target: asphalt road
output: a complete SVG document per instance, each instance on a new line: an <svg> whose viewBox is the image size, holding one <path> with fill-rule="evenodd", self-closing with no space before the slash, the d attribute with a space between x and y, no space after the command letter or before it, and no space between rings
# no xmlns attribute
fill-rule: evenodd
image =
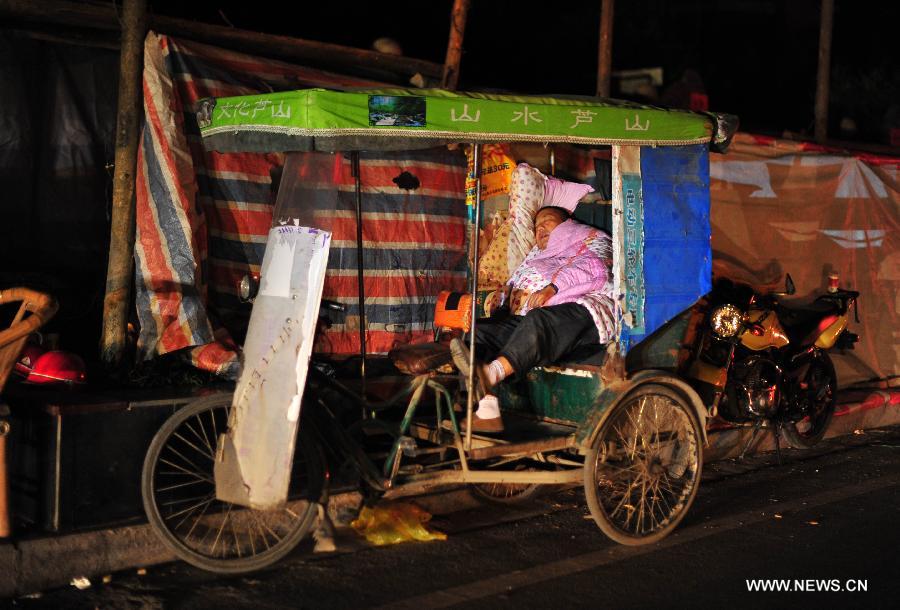
<svg viewBox="0 0 900 610"><path fill-rule="evenodd" d="M900 427L833 439L810 451L786 451L782 465L772 455L754 456L741 463L731 460L707 466L696 503L678 530L663 542L647 547L621 547L605 539L588 515L581 490L563 491L520 510L485 508L435 519L434 525L450 535L446 541L373 548L348 533L339 538L337 554L313 555L307 545L267 571L241 577L220 577L178 563L149 569L146 574L122 573L82 591L69 587L7 602L14 607L107 608L359 608L363 607L430 608L455 606L507 608L605 607L610 608L727 607L896 607L900 592L900 565L897 560L900 537ZM748 590L748 580L775 579L793 591L767 592Z"/></svg>

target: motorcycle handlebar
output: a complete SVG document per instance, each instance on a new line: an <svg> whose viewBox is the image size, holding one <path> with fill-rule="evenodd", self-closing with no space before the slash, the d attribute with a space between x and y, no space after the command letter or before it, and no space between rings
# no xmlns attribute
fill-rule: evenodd
<svg viewBox="0 0 900 610"><path fill-rule="evenodd" d="M323 299L321 301L321 307L327 309L334 311L342 312L346 312L346 306L339 302Z"/></svg>

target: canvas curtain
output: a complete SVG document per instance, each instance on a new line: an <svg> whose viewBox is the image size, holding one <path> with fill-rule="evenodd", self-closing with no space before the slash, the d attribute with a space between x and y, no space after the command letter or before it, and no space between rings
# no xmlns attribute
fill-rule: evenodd
<svg viewBox="0 0 900 610"><path fill-rule="evenodd" d="M783 289L785 272L791 274L798 292L789 302L804 303L825 291L829 273L839 273L841 286L860 291L859 324L852 320L849 329L862 337L855 351L833 355L841 386L876 379L892 379L893 385L900 370L900 225L900 185L897 178L900 159L842 153L810 145L738 133L727 155L710 155L714 272L741 278L770 289Z"/></svg>
<svg viewBox="0 0 900 610"><path fill-rule="evenodd" d="M259 270L275 199L274 182L284 163L284 154L221 154L204 151L193 112L195 101L208 96L229 96L308 87L378 87L380 83L282 63L150 33L145 40L144 99L145 125L140 146L137 179L136 296L140 324L139 353L145 358L181 350L189 351L196 366L232 378L239 369L235 340L241 340L251 308L237 299L237 285L243 274ZM434 203L451 191L464 192L465 158L461 152L435 157L391 155L367 155L361 161L367 200L372 197L374 206L363 218L367 255L383 260L387 246L375 247L381 240L412 254L428 250L457 251L457 255L424 262L415 257L397 264L405 268L445 279L449 289L461 289L465 270L463 225L466 213L463 201ZM394 268L391 280L380 267L367 276L367 314L372 325L370 351L386 351L398 341L423 340L430 331L431 282L409 282L395 279L402 270ZM347 217L334 244L343 256L327 278L325 297L345 301L355 308L355 221ZM436 179L441 188L405 195L393 179L400 169ZM330 332L330 345L339 353L358 350L358 336L350 323L348 328L339 325ZM353 196L348 163L342 163L339 180L342 196ZM436 206L443 211L430 216L423 212Z"/></svg>

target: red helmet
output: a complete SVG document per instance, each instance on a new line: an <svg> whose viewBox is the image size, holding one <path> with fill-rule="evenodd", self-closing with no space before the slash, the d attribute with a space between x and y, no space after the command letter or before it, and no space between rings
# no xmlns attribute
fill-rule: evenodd
<svg viewBox="0 0 900 610"><path fill-rule="evenodd" d="M83 360L77 355L62 351L49 351L38 357L24 382L37 384L54 383L86 383L86 366Z"/></svg>
<svg viewBox="0 0 900 610"><path fill-rule="evenodd" d="M46 351L44 348L33 343L27 343L24 347L17 362L14 364L14 372L23 377L27 377L33 370L36 362Z"/></svg>

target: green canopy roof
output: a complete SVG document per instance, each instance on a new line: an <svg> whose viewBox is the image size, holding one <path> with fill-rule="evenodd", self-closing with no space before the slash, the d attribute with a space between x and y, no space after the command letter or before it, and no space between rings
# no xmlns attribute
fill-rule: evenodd
<svg viewBox="0 0 900 610"><path fill-rule="evenodd" d="M537 97L404 89L334 91L319 88L269 94L200 100L197 118L207 148L223 152L266 152L300 150L374 150L423 148L452 142L528 142L590 144L681 145L709 143L716 148L726 147L737 125L735 116L672 110L607 99Z"/></svg>

